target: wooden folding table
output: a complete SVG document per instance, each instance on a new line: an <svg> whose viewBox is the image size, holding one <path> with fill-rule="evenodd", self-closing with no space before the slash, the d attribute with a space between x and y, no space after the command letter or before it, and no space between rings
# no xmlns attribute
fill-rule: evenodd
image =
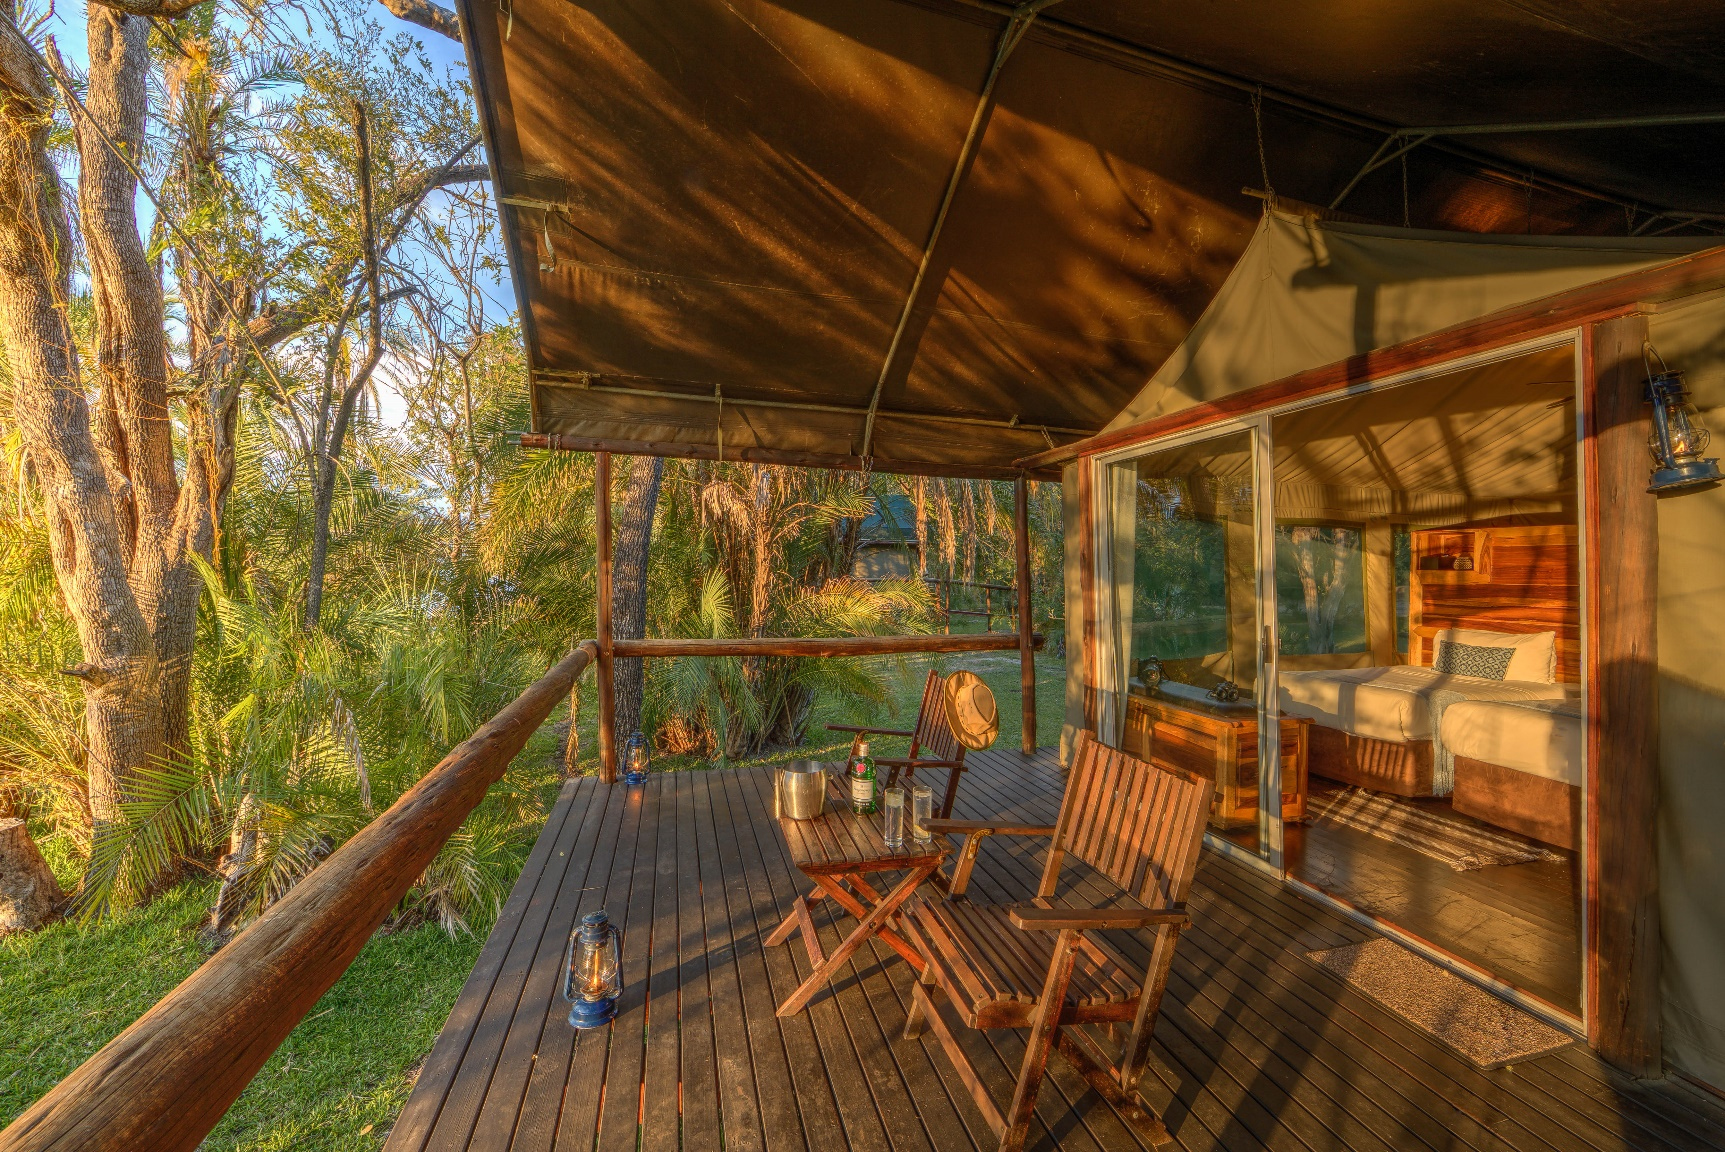
<svg viewBox="0 0 1725 1152"><path fill-rule="evenodd" d="M815 971L776 1009L781 1018L800 1011L843 964L868 940L878 936L920 972L925 964L919 953L891 928L891 922L910 895L939 868L950 850L944 836L919 843L908 838L908 795L906 817L907 837L900 849L888 849L883 838L883 814L857 815L850 810L848 796L839 779L843 764L827 764L827 811L813 820L779 819L794 865L816 884L814 892L796 898L792 911L767 939L767 945L779 945L799 931ZM858 919L858 925L829 956L823 953L810 909L817 901L829 898ZM865 879L869 873L909 872L884 896Z"/></svg>

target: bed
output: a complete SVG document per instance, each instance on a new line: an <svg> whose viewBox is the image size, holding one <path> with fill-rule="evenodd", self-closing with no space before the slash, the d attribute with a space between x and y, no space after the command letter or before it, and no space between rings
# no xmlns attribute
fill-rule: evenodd
<svg viewBox="0 0 1725 1152"><path fill-rule="evenodd" d="M1452 769L1441 745L1434 746L1435 717L1462 701L1562 701L1570 692L1564 685L1533 680L1496 680L1450 674L1429 667L1397 666L1286 672L1278 677L1282 713L1311 720L1310 767L1314 774L1406 797L1449 795L1453 787Z"/></svg>
<svg viewBox="0 0 1725 1152"><path fill-rule="evenodd" d="M1572 851L1579 846L1585 766L1584 726L1578 699L1521 701L1475 700L1457 703L1443 711L1440 740L1454 757L1453 807L1460 813Z"/></svg>

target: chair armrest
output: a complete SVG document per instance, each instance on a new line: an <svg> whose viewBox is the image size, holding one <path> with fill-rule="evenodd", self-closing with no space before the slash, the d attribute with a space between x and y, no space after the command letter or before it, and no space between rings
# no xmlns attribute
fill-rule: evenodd
<svg viewBox="0 0 1725 1152"><path fill-rule="evenodd" d="M1014 905L1008 911L1009 920L1017 928L1025 930L1048 930L1132 929L1171 923L1185 928L1191 922L1185 907L1146 910L1046 908L1027 905Z"/></svg>
<svg viewBox="0 0 1725 1152"><path fill-rule="evenodd" d="M1026 836L1052 836L1056 829L1052 826L1037 826L966 820L942 819L929 819L925 825L932 834L1021 835Z"/></svg>
<svg viewBox="0 0 1725 1152"><path fill-rule="evenodd" d="M909 737L914 735L914 731L899 729L886 729L837 724L826 724L826 729L830 731L847 732L858 734L864 734Z"/></svg>
<svg viewBox="0 0 1725 1152"><path fill-rule="evenodd" d="M985 821L942 819L931 819L925 823L931 835L956 835L965 837L954 866L948 889L950 896L962 896L965 892L982 842L990 835L1052 836L1056 829L1051 826L1036 826Z"/></svg>

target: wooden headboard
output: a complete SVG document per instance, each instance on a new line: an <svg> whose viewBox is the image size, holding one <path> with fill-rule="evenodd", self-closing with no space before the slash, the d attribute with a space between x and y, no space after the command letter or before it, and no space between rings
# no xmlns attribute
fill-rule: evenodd
<svg viewBox="0 0 1725 1152"><path fill-rule="evenodd" d="M1579 546L1575 525L1479 527L1461 526L1411 532L1412 566L1410 589L1410 663L1423 666L1432 664L1435 634L1447 628L1474 629L1511 633L1556 632L1556 680L1570 684L1580 683Z"/></svg>

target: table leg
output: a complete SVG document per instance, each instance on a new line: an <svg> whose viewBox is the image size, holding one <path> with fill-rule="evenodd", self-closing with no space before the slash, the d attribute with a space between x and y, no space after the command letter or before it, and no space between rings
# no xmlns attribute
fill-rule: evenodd
<svg viewBox="0 0 1725 1152"><path fill-rule="evenodd" d="M839 903L860 921L868 914L868 909L849 892L845 891L842 885L847 882L856 889L869 906L878 906L884 898L858 874L843 874L835 879L816 877L817 882ZM916 971L921 972L925 963L919 952L899 935L883 925L876 934L909 962Z"/></svg>
<svg viewBox="0 0 1725 1152"><path fill-rule="evenodd" d="M914 870L881 901L868 911L859 924L834 951L791 995L777 1010L777 1016L785 1017L799 1012L867 940L878 935L887 938L886 926L902 904L934 870L934 866L924 866ZM819 876L816 881L837 899L843 890L836 882Z"/></svg>
<svg viewBox="0 0 1725 1152"><path fill-rule="evenodd" d="M776 946L782 944L802 926L798 911L805 906L810 907L820 900L827 898L827 892L817 887L813 892L795 898L792 910L765 940L766 946Z"/></svg>

